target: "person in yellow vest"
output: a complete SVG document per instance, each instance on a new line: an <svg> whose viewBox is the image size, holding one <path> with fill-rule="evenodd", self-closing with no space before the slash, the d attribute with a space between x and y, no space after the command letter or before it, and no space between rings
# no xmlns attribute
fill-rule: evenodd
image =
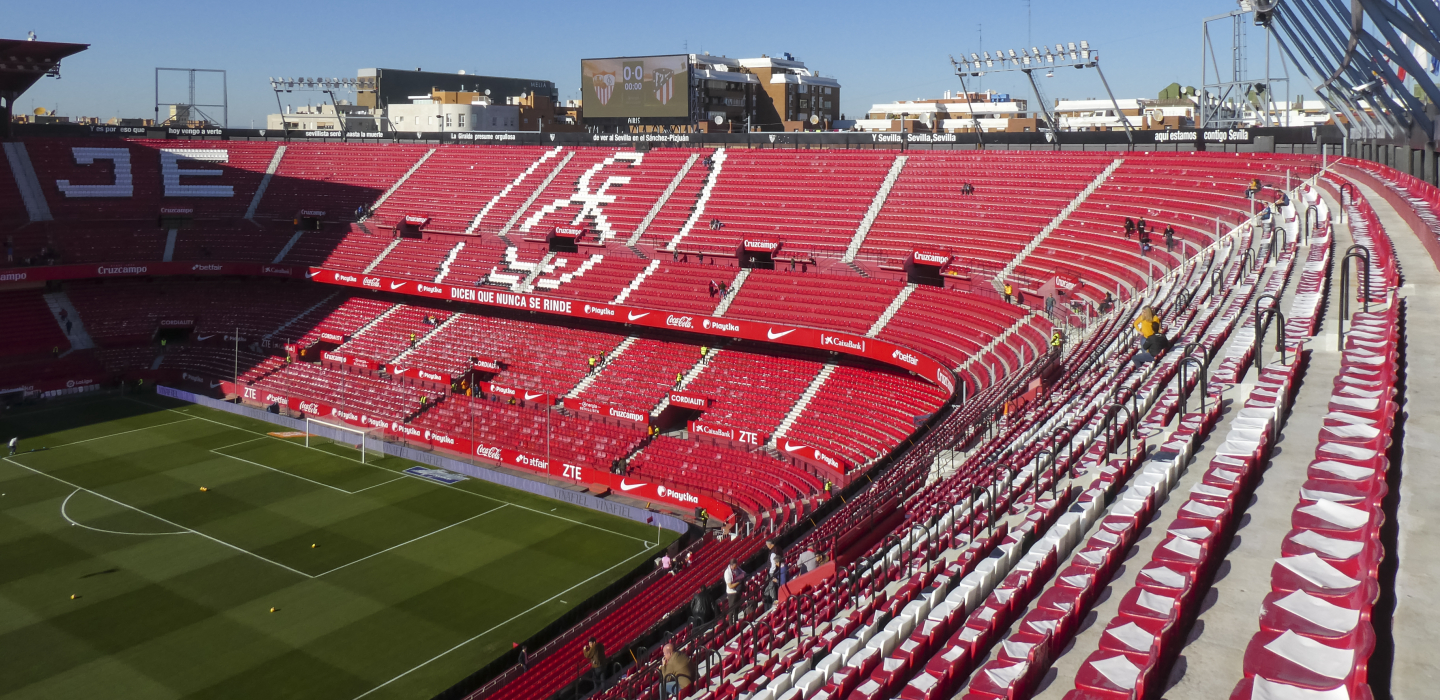
<svg viewBox="0 0 1440 700"><path fill-rule="evenodd" d="M1057 353L1062 349L1064 342L1063 334L1058 330L1053 332L1050 342L1050 345Z"/></svg>
<svg viewBox="0 0 1440 700"><path fill-rule="evenodd" d="M1003 287L1003 292L1004 298L1006 303L1012 303L1013 293L1013 288L1010 283L1006 282Z"/></svg>

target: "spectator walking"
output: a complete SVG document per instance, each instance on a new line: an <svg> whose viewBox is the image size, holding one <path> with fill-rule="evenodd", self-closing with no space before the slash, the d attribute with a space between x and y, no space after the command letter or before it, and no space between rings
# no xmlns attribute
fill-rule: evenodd
<svg viewBox="0 0 1440 700"><path fill-rule="evenodd" d="M694 674L688 656L681 652L676 650L673 643L666 643L663 647L663 660L661 670L661 675L664 685L666 697L675 697L680 691L691 686Z"/></svg>
<svg viewBox="0 0 1440 700"><path fill-rule="evenodd" d="M1163 233L1167 252L1173 252L1175 240L1175 231L1172 225L1167 225Z"/></svg>
<svg viewBox="0 0 1440 700"><path fill-rule="evenodd" d="M1013 293L1013 286L1007 281L1003 286L1003 293L1004 299L1007 304L1012 303Z"/></svg>
<svg viewBox="0 0 1440 700"><path fill-rule="evenodd" d="M1045 311L1048 316L1053 316L1055 303L1055 300L1054 296L1045 296Z"/></svg>
<svg viewBox="0 0 1440 700"><path fill-rule="evenodd" d="M601 685L603 678L603 669L605 661L605 653L604 646L592 635L582 649L582 656L590 663L594 686L598 689Z"/></svg>
<svg viewBox="0 0 1440 700"><path fill-rule="evenodd" d="M724 572L723 577L726 589L728 615L733 618L738 615L740 603L740 586L746 576L735 559L732 559Z"/></svg>
<svg viewBox="0 0 1440 700"><path fill-rule="evenodd" d="M677 372L675 379L675 388L679 389L683 381L684 376L682 372Z"/></svg>
<svg viewBox="0 0 1440 700"><path fill-rule="evenodd" d="M592 373L596 370L597 362L596 357L592 355L588 357L589 372Z"/></svg>

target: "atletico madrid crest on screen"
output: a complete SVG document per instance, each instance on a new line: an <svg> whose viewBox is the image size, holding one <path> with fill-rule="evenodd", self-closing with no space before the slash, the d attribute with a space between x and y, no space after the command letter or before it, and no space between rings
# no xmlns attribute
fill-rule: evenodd
<svg viewBox="0 0 1440 700"><path fill-rule="evenodd" d="M667 105L673 96L673 81L674 71L666 68L655 69L652 75L652 79L654 87L654 92L656 101L663 105Z"/></svg>

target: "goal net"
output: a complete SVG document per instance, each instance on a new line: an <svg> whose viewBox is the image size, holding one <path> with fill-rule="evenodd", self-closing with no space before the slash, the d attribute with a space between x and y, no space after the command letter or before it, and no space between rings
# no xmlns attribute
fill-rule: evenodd
<svg viewBox="0 0 1440 700"><path fill-rule="evenodd" d="M351 426L323 421L306 416L305 421L305 445L334 452L343 456L358 458L363 464L382 455L379 440L371 435L369 431Z"/></svg>

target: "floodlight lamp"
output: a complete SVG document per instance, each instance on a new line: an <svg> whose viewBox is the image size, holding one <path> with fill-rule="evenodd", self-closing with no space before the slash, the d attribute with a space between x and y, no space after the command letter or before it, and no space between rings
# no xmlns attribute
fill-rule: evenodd
<svg viewBox="0 0 1440 700"><path fill-rule="evenodd" d="M970 55L971 61L972 62L979 62L980 58L978 55L972 52Z"/></svg>
<svg viewBox="0 0 1440 700"><path fill-rule="evenodd" d="M991 60L991 57L988 51L984 51L983 54L984 60L989 61Z"/></svg>
<svg viewBox="0 0 1440 700"><path fill-rule="evenodd" d="M1037 48L1032 46L1031 51L1032 55L1039 56L1041 51Z"/></svg>
<svg viewBox="0 0 1440 700"><path fill-rule="evenodd" d="M1089 51L1089 47L1088 41L1082 40L1080 43L1080 49Z"/></svg>
<svg viewBox="0 0 1440 700"><path fill-rule="evenodd" d="M1008 52L1009 57L1012 61L1016 59L1017 57L1016 51L1012 49L1008 50Z"/></svg>
<svg viewBox="0 0 1440 700"><path fill-rule="evenodd" d="M1062 44L1058 43L1055 46L1054 50L1054 54L1063 56L1064 52L1064 48L1063 48Z"/></svg>
<svg viewBox="0 0 1440 700"><path fill-rule="evenodd" d="M1076 51L1076 44L1073 42L1068 42L1068 50L1072 53Z"/></svg>

